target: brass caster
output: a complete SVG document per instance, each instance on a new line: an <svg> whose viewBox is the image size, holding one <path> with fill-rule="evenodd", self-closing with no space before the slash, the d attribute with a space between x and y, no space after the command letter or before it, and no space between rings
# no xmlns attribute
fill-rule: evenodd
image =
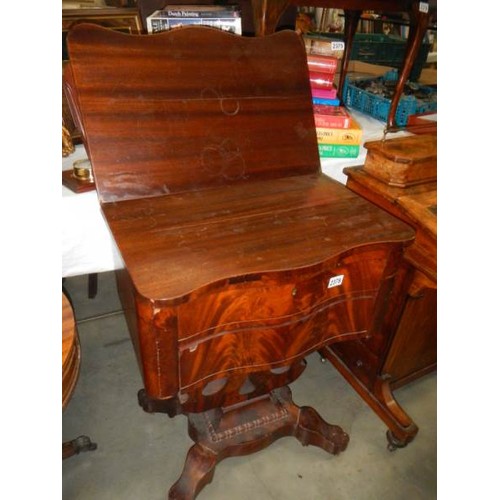
<svg viewBox="0 0 500 500"><path fill-rule="evenodd" d="M386 435L388 442L387 447L388 451L393 452L398 449L406 447L408 443L398 440L390 430L388 430L386 434Z"/></svg>

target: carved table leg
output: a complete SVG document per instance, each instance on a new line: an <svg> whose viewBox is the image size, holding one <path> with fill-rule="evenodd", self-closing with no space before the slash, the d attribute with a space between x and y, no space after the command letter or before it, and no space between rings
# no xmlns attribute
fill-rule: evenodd
<svg viewBox="0 0 500 500"><path fill-rule="evenodd" d="M256 36L265 36L273 33L281 16L289 5L289 0L273 0L271 3L266 0L253 0L251 1L253 13L254 27Z"/></svg>
<svg viewBox="0 0 500 500"><path fill-rule="evenodd" d="M384 422L388 427L387 438L389 442L388 447L390 451L404 447L412 441L418 432L418 427L411 418L396 401L393 395L389 380L383 378L379 378L375 381L373 389L369 390L342 360L330 348L323 348L320 352L323 357L329 360L332 364L372 409Z"/></svg>
<svg viewBox="0 0 500 500"><path fill-rule="evenodd" d="M349 439L348 435L338 426L330 424L324 421L314 408L308 407L301 407L299 411L299 419L293 435L305 446L312 445L319 447L330 453L335 455L346 449Z"/></svg>
<svg viewBox="0 0 500 500"><path fill-rule="evenodd" d="M424 36L427 29L430 16L428 10L423 10L424 2L413 1L411 6L410 15L410 29L403 64L400 70L398 80L396 85L389 112L387 124L388 130L397 129L395 119L398 105L404 90L405 85L410 75L411 70L416 59Z"/></svg>
<svg viewBox="0 0 500 500"><path fill-rule="evenodd" d="M206 484L210 483L214 475L215 469L218 459L217 455L199 444L194 444L188 452L183 471L177 482L171 487L168 497L171 500L183 500L194 499Z"/></svg>
<svg viewBox="0 0 500 500"><path fill-rule="evenodd" d="M344 35L345 47L341 64L341 68L337 93L343 103L343 91L352 49L354 38L362 11L360 10L344 9L345 20Z"/></svg>
<svg viewBox="0 0 500 500"><path fill-rule="evenodd" d="M268 394L224 409L219 408L201 413L188 413L189 434L196 444L189 450L181 476L169 491L169 499L192 500L213 477L216 464L227 457L246 455L263 449L281 437L294 436L304 445L312 445L317 446L332 454L337 454L346 449L349 439L348 435L338 426L326 423L312 407L299 407L292 401L290 389L286 386L272 391Z"/></svg>
<svg viewBox="0 0 500 500"><path fill-rule="evenodd" d="M394 397L389 379L380 378L375 382L374 393L378 400L384 404L383 408L387 408L388 412L394 418L387 422L389 429L386 435L388 442L387 450L392 451L407 446L414 438L418 432L418 427L398 403Z"/></svg>

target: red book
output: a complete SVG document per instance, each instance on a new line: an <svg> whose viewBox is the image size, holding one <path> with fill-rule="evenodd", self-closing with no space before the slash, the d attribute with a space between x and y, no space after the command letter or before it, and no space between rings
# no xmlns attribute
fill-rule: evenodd
<svg viewBox="0 0 500 500"><path fill-rule="evenodd" d="M311 88L314 89L332 90L334 81L334 75L326 73L317 72L313 72L309 71L309 77Z"/></svg>
<svg viewBox="0 0 500 500"><path fill-rule="evenodd" d="M322 128L341 128L346 129L351 126L352 120L350 115L344 106L313 105L315 126Z"/></svg>
<svg viewBox="0 0 500 500"><path fill-rule="evenodd" d="M313 88L311 90L313 98L314 97L316 97L324 99L336 99L337 97L337 90L335 86L330 90L328 90Z"/></svg>
<svg viewBox="0 0 500 500"><path fill-rule="evenodd" d="M315 55L307 54L307 62L309 71L327 73L334 75L336 71L338 64L338 59L334 57L328 56L319 55Z"/></svg>

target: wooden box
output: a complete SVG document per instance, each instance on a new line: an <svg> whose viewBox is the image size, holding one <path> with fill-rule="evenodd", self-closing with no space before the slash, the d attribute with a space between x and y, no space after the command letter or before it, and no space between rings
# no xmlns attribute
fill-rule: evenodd
<svg viewBox="0 0 500 500"><path fill-rule="evenodd" d="M364 144L368 151L364 167L365 171L374 177L391 186L404 187L435 181L437 177L437 135L419 135L393 139L373 141Z"/></svg>

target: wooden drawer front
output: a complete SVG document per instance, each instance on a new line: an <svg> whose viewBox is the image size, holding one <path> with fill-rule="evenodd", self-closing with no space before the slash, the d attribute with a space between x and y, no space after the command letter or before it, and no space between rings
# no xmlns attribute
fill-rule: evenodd
<svg viewBox="0 0 500 500"><path fill-rule="evenodd" d="M321 266L317 266L299 271L276 273L249 278L254 280L230 284L219 291L212 291L195 297L188 302L179 306L178 313L178 323L179 341L196 341L226 332L249 328L268 327L270 320L293 322L299 318L311 315L314 310L334 299L345 300L351 296L366 292L370 294L379 287L387 259L387 248L376 248L374 249L363 249L343 254Z"/></svg>
<svg viewBox="0 0 500 500"><path fill-rule="evenodd" d="M336 340L346 340L366 335L369 328L377 290L370 292L363 292L325 301L306 315L291 318L284 317L277 320L270 320L271 326L260 326L246 327L215 333L198 341L183 343L180 350L180 386L182 390L201 381L207 382L226 373L237 373L259 371L286 364Z"/></svg>
<svg viewBox="0 0 500 500"><path fill-rule="evenodd" d="M227 372L252 372L285 364L333 341L365 336L371 325L374 304L382 279L386 261L386 251L374 250L346 254L322 268L291 281L290 278L263 285L262 281L238 284L220 294L209 294L179 308L180 354L180 387L185 388L197 383L218 377Z"/></svg>

